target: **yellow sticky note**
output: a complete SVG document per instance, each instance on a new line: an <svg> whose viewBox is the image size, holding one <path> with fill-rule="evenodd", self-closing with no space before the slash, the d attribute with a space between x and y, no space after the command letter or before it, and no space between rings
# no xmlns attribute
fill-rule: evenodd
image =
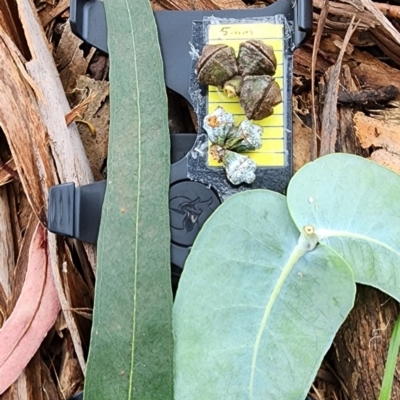
<svg viewBox="0 0 400 400"><path fill-rule="evenodd" d="M231 24L220 24L210 25L208 29L208 44L226 44L234 48L236 54L238 53L239 45L246 40L255 39L261 40L265 43L273 47L277 60L277 68L274 77L277 82L283 91L285 87L283 57L284 59L284 28L283 24L264 23L235 23ZM258 167L282 167L286 165L286 153L283 104L282 103L275 107L273 115L263 120L254 122L262 127L262 147L257 150L245 153L256 162ZM240 105L238 98L229 98L215 87L210 86L208 89L208 97L207 114L212 113L219 106L234 116L235 127L246 118ZM221 167L221 164L214 160L209 155L208 160L209 166L216 167Z"/></svg>

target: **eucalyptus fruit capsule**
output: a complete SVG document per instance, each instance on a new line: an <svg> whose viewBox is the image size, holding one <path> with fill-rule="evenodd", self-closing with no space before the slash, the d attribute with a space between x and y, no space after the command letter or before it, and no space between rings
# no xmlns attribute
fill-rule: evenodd
<svg viewBox="0 0 400 400"><path fill-rule="evenodd" d="M281 90L277 82L273 78L268 75L263 75L259 76L246 76L244 79L240 97L240 104L245 113L247 118L251 120L261 120L273 114L273 107L282 102Z"/></svg>
<svg viewBox="0 0 400 400"><path fill-rule="evenodd" d="M236 57L234 49L232 47L222 44L215 45L205 45L201 55L197 62L196 69L199 83L206 85L221 86L227 81L238 74L238 69Z"/></svg>
<svg viewBox="0 0 400 400"><path fill-rule="evenodd" d="M253 75L274 75L277 67L277 60L272 46L266 44L260 40L250 40L240 44L238 57L239 73L244 76Z"/></svg>

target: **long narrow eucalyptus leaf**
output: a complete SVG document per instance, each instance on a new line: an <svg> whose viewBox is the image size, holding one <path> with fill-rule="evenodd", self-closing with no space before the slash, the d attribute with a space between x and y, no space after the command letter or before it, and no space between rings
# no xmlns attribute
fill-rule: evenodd
<svg viewBox="0 0 400 400"><path fill-rule="evenodd" d="M384 374L381 391L379 398L379 400L390 400L391 396L393 381L394 376L399 352L400 344L400 316L396 322L396 323L392 332L388 354Z"/></svg>
<svg viewBox="0 0 400 400"><path fill-rule="evenodd" d="M169 179L169 137L167 119L167 102L164 84L162 63L155 22L148 0L105 0L110 58L111 114L107 189L103 209L98 245L98 266L93 324L84 400L119 400L132 399L167 400L173 398L173 344L171 315L172 301L169 270L170 266L169 252L170 244L168 199Z"/></svg>

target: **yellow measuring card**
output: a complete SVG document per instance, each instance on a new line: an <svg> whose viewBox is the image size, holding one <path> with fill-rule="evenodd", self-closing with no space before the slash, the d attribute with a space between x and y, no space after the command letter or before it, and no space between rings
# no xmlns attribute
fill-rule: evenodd
<svg viewBox="0 0 400 400"><path fill-rule="evenodd" d="M261 40L273 47L277 61L276 73L273 77L281 88L283 101L287 101L284 94L285 86L283 57L284 59L284 24L260 23L252 23L214 24L209 25L208 30L208 44L225 44L233 47L237 56L240 43L252 39L256 39ZM280 103L278 106L274 107L274 114L260 121L252 121L256 124L261 126L263 130L262 137L262 147L258 150L241 153L249 156L256 162L258 167L284 167L287 163L286 141L284 123L284 104ZM223 92L212 86L208 87L208 97L207 114L212 113L219 105L227 112L233 114L236 126L246 118L246 117L239 103L238 97L232 98L228 98ZM209 155L208 160L209 166L216 167L222 166Z"/></svg>

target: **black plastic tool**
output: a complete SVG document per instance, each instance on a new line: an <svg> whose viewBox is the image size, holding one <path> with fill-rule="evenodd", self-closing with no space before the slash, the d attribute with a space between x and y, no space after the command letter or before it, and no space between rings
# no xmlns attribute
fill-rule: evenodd
<svg viewBox="0 0 400 400"><path fill-rule="evenodd" d="M154 13L157 25L164 66L164 73L166 86L182 96L194 106L191 94L194 80L194 62L191 56L191 43L201 49L204 44L203 27L203 18L213 16L218 18L243 19L283 15L290 26L291 34L284 52L286 76L284 92L285 144L287 163L280 168L260 168L254 185L245 185L238 189L234 188L228 182L221 185L215 184L221 176L221 170L208 168L204 161L195 163L192 148L199 135L193 134L177 134L171 135L172 152L171 157L172 164L170 181L171 253L173 275L178 276L197 233L207 218L232 191L262 187L280 192L284 191L292 174L291 95L291 59L293 51L312 33L312 0L281 0L267 7L255 9L214 11L166 11ZM49 204L49 231L94 243L97 239L106 184L104 181L76 188L73 184L58 185L50 189ZM86 42L107 53L107 30L104 6L101 0L71 0L70 9L70 21L73 32ZM205 107L198 112L199 121L205 114ZM201 88L204 96L206 90Z"/></svg>

